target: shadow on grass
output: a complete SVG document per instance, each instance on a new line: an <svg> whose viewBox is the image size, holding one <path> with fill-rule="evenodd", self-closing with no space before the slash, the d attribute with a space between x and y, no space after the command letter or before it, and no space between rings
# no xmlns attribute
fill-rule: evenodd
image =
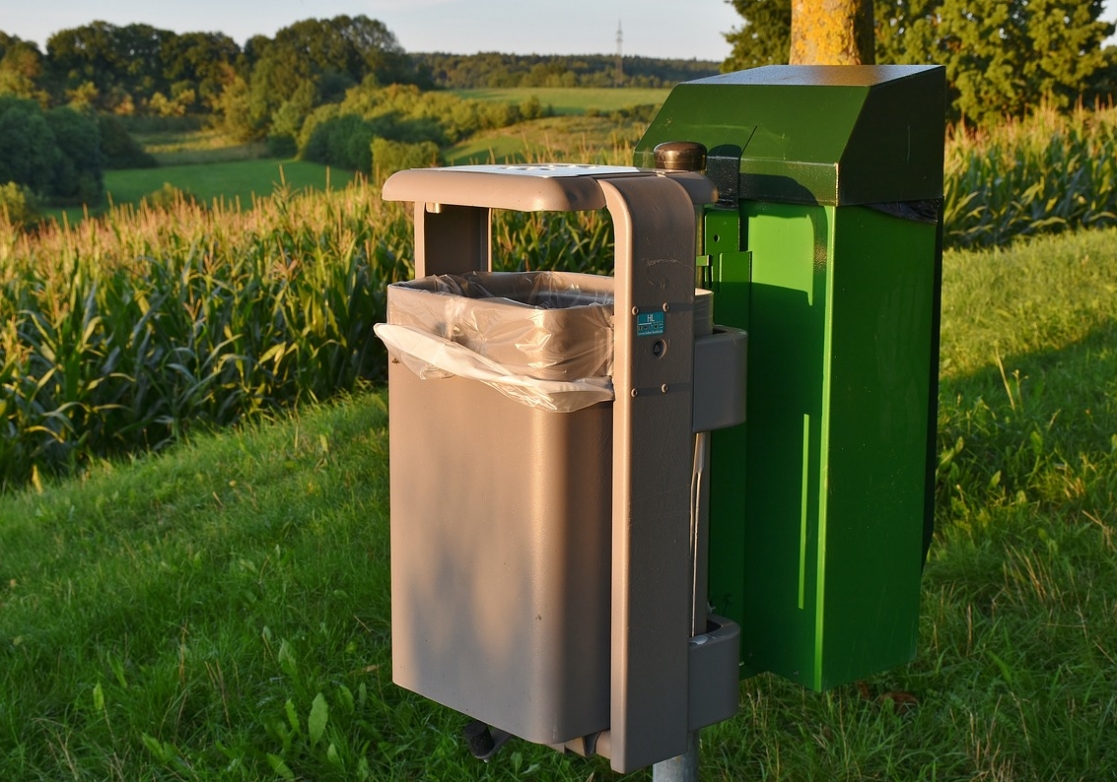
<svg viewBox="0 0 1117 782"><path fill-rule="evenodd" d="M1060 349L1019 355L992 356L992 362L980 370L961 377L946 377L940 380L938 509L940 520L947 522L958 501L981 504L990 501L1036 502L1064 512L1079 511L1089 506L1113 520L1112 494L1117 476L1117 318Z"/></svg>

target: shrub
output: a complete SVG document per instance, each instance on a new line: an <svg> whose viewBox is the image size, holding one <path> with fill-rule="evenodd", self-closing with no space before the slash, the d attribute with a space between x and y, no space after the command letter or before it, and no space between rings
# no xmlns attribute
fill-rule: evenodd
<svg viewBox="0 0 1117 782"><path fill-rule="evenodd" d="M131 135L122 121L113 115L100 115L97 121L101 139L101 149L106 169L135 169L157 167L157 161Z"/></svg>
<svg viewBox="0 0 1117 782"><path fill-rule="evenodd" d="M374 181L381 182L397 171L406 169L436 166L442 164L442 157L438 146L432 142L408 143L394 141L382 138L375 138L372 143L371 150Z"/></svg>
<svg viewBox="0 0 1117 782"><path fill-rule="evenodd" d="M34 101L0 96L0 182L13 182L27 187L39 193L48 194L53 183L55 170L59 163L61 156L52 131L38 105Z"/></svg>
<svg viewBox="0 0 1117 782"><path fill-rule="evenodd" d="M519 121L554 114L550 106L544 107L536 97L530 98L521 106L485 101L465 100L446 92L423 92L413 85L395 85L380 87L370 81L348 91L343 102L319 107L307 117L298 136L300 155L305 159L353 168L351 153L347 164L340 158L331 156L329 141L334 130L327 132L318 130L324 125L350 115L364 120L375 137L411 144L431 142L438 146L455 143L481 130L505 127ZM350 131L356 130L357 125L349 125Z"/></svg>
<svg viewBox="0 0 1117 782"><path fill-rule="evenodd" d="M150 193L143 197L148 206L155 209L172 210L185 204L194 205L198 203L197 197L187 189L177 187L166 181L161 188Z"/></svg>
<svg viewBox="0 0 1117 782"><path fill-rule="evenodd" d="M32 191L25 186L9 182L0 186L0 218L5 219L12 225L18 227L28 227L34 225L39 215L39 205L38 200Z"/></svg>
<svg viewBox="0 0 1117 782"><path fill-rule="evenodd" d="M544 109L538 97L534 95L532 95L522 102L519 107L520 114L526 120L537 119L545 116Z"/></svg>
<svg viewBox="0 0 1117 782"><path fill-rule="evenodd" d="M103 194L103 176L104 162L98 125L92 118L67 107L60 107L47 112L45 116L61 155L55 166L54 179L48 192L56 202L73 204L92 203L100 200Z"/></svg>
<svg viewBox="0 0 1117 782"><path fill-rule="evenodd" d="M293 136L285 134L272 134L267 137L266 144L267 156L275 158L281 158L286 159L295 157L298 152L297 144Z"/></svg>
<svg viewBox="0 0 1117 782"><path fill-rule="evenodd" d="M14 182L61 203L93 202L100 199L103 189L103 158L100 148L100 134L95 120L69 108L57 108L45 113L34 101L0 96L0 182Z"/></svg>
<svg viewBox="0 0 1117 782"><path fill-rule="evenodd" d="M371 124L354 113L330 118L323 122L316 124L302 152L302 157L307 160L363 172L371 171L372 155L371 148L374 132Z"/></svg>

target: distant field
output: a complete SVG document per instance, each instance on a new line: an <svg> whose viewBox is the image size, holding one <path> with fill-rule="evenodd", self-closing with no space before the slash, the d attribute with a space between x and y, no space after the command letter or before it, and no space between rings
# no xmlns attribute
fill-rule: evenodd
<svg viewBox="0 0 1117 782"><path fill-rule="evenodd" d="M343 187L354 179L355 173L304 161L263 159L199 165L185 165L106 172L105 187L115 203L137 202L144 196L163 187L165 182L192 193L200 200L207 203L216 198L224 198L229 204L239 200L242 206L251 206L253 197L270 196L281 179L295 189L318 189Z"/></svg>
<svg viewBox="0 0 1117 782"><path fill-rule="evenodd" d="M162 189L165 183L193 194L201 203L210 204L215 198L223 199L226 204L251 208L254 197L266 197L272 195L277 185L284 180L293 190L314 189L340 189L348 185L357 176L354 172L298 160L253 159L195 164L170 165L147 169L114 170L105 172L105 191L113 204L138 204L142 198ZM45 209L45 215L59 220L64 218L72 224L81 221L87 212L81 207ZM97 216L108 209L107 202L88 210L88 214Z"/></svg>
<svg viewBox="0 0 1117 782"><path fill-rule="evenodd" d="M605 117L559 116L524 123L479 134L444 151L444 158L449 165L517 162L547 160L553 162L571 161L616 164L631 164L631 150L645 129L643 123L633 121L620 126Z"/></svg>
<svg viewBox="0 0 1117 782"><path fill-rule="evenodd" d="M251 206L254 197L271 196L282 175L293 189L341 188L352 182L356 173L298 160L280 161L263 157L267 153L262 143L240 143L213 129L189 130L138 132L135 137L160 164L156 168L105 171L104 188L113 204L135 203L168 184L188 192L207 205L217 197L232 205ZM644 123L630 118L619 122L603 115L641 105L661 105L670 89L512 88L456 91L461 95L477 99L521 103L534 96L545 106L550 105L559 116L525 122L506 128L483 132L443 151L445 159L451 165L532 160L574 160L582 162L629 162L632 146L643 133ZM95 216L107 210L107 202L94 207L49 208L46 216L79 223L87 213ZM591 110L604 116L583 116Z"/></svg>
<svg viewBox="0 0 1117 782"><path fill-rule="evenodd" d="M214 129L180 130L149 132L135 135L136 140L144 146L145 150L154 156L161 166L171 166L200 163L229 162L243 160L259 159L266 156L266 147L263 142L241 143Z"/></svg>
<svg viewBox="0 0 1117 782"><path fill-rule="evenodd" d="M653 104L657 106L662 104L670 92L668 88L502 88L498 89L476 89L454 90L454 93L464 98L520 104L535 95L544 106L551 106L557 114L584 114L590 109L607 112L639 105Z"/></svg>

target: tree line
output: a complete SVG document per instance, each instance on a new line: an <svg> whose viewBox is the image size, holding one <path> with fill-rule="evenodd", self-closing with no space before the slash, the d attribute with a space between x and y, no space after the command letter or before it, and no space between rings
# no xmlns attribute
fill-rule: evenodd
<svg viewBox="0 0 1117 782"><path fill-rule="evenodd" d="M553 55L521 55L487 52L470 55L435 53L420 53L412 55L419 68L426 73L436 86L455 89L538 87L612 87L616 86L650 88L670 87L679 82L716 75L719 63L712 61L650 58L635 56L624 56L618 71L616 57L608 55L557 56Z"/></svg>
<svg viewBox="0 0 1117 782"><path fill-rule="evenodd" d="M1114 24L1100 20L1104 0L866 0L866 9L872 40L869 52L877 64L939 64L945 66L953 117L984 123L1008 116L1020 117L1041 103L1064 109L1080 101L1112 102L1117 90L1117 47L1103 47L1104 40L1115 32ZM788 62L791 42L792 0L729 0L745 22L724 36L734 49L721 68L725 71Z"/></svg>
<svg viewBox="0 0 1117 782"><path fill-rule="evenodd" d="M278 31L274 38L254 35L243 47L221 32L190 32L181 34L143 24L120 26L100 21L54 33L47 41L45 54L34 44L0 31L0 92L36 100L45 106L66 105L113 114L185 115L222 113L231 108L245 111L253 122L276 109L300 90L311 89L320 102L340 100L348 88L370 78L382 84L423 82L424 78L384 24L362 15L351 17L342 15L329 19L304 19Z"/></svg>
<svg viewBox="0 0 1117 782"><path fill-rule="evenodd" d="M619 74L614 57L604 55L566 56L482 54L407 54L384 24L363 15L305 20L280 29L273 38L253 36L242 47L222 32L174 32L143 24L120 26L101 21L55 33L47 40L45 54L33 43L0 31L0 92L34 100L45 108L62 105L115 115L216 116L241 138L265 138L277 123L282 131L320 105L340 102L348 89L360 85L412 84L424 89L443 88L588 86L660 87L718 72L716 62L624 57Z"/></svg>
<svg viewBox="0 0 1117 782"><path fill-rule="evenodd" d="M420 93L441 88L580 86L660 86L716 73L717 63L627 57L618 73L614 56L407 54L382 22L360 15L327 19L305 19L278 30L274 37L254 36L241 46L223 32L174 32L144 24L116 25L101 21L53 33L42 52L37 45L0 30L0 183L15 182L31 194L59 203L91 202L100 196L103 169L155 164L130 138L118 118L136 116L203 118L239 141L266 141L276 155L294 155L367 171L371 137L379 138L382 157L432 156L431 150L479 129L502 126L545 113L545 108L529 101L520 106L483 105L451 97L420 99ZM392 85L407 85L411 90L386 90Z"/></svg>
<svg viewBox="0 0 1117 782"><path fill-rule="evenodd" d="M43 53L36 44L0 31L0 93L34 100L45 109L62 105L108 114L187 115L216 116L241 138L265 138L276 124L283 130L321 105L339 102L357 84L413 84L423 88L595 86L665 86L715 73L715 62L624 57L618 72L616 57L605 55L563 56L429 53L408 55L382 22L360 15L327 19L306 19L280 29L273 38L254 36L242 47L222 32L175 32L143 24L120 26L100 21L52 34ZM879 63L937 63L945 65L955 113L980 121L1003 115L1019 115L1042 100L1064 107L1083 97L1111 99L1117 90L1117 48L1101 49L1115 26L1100 19L1104 0L867 0L872 5L875 59ZM788 61L792 0L729 0L745 23L725 35L734 50L720 68L724 71Z"/></svg>
<svg viewBox="0 0 1117 782"><path fill-rule="evenodd" d="M0 31L0 184L11 184L0 201L22 203L43 198L57 204L96 203L102 195L104 168L154 165L127 133L120 118L134 115L206 117L241 140L265 139L274 134L273 125L293 137L314 109L341 101L351 88L403 83L431 85L383 23L363 16L304 20L279 30L273 38L255 36L242 47L218 31L178 33L143 24L119 26L99 21L52 34L43 53L36 44Z"/></svg>

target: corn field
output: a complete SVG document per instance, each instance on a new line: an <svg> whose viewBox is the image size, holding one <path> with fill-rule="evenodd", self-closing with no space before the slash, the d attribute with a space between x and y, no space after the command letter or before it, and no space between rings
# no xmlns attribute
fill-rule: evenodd
<svg viewBox="0 0 1117 782"><path fill-rule="evenodd" d="M288 404L325 397L376 373L382 359L368 333L383 311L383 283L407 277L409 236L402 221L359 189L318 199L292 198L285 192L251 210L207 209L179 200L167 210L122 207L103 220L86 220L76 227L50 225L31 237L0 226L0 482L19 483L38 472L76 466L93 456L159 447L195 426L220 426Z"/></svg>
<svg viewBox="0 0 1117 782"><path fill-rule="evenodd" d="M407 205L380 202L377 190L360 180L344 191L293 195L286 187L244 211L217 203L207 207L179 199L168 206L117 207L106 216L72 225L49 223L30 233L19 230L0 209L0 487L19 485L42 474L69 471L95 458L159 448L197 427L215 427L270 414L279 408L321 400L382 376L385 356L370 327L385 316L385 285L411 276L412 235ZM958 247L997 245L1019 236L1117 223L1117 108L1063 115L1042 108L1032 118L977 133L955 127L946 142L945 244ZM596 212L565 216L500 212L492 229L497 267L600 271L611 232L607 214ZM630 152L613 150L614 163L630 159Z"/></svg>
<svg viewBox="0 0 1117 782"><path fill-rule="evenodd" d="M1117 107L1090 111L1080 107L1068 116L1048 107L1041 107L1029 118L974 132L962 126L951 129L945 150L944 237L947 246L967 247L1000 245L1014 238L1084 227L1103 227L1117 224Z"/></svg>
<svg viewBox="0 0 1117 782"><path fill-rule="evenodd" d="M159 448L197 427L215 427L269 414L276 409L321 400L383 376L385 357L371 326L385 317L385 285L412 276L410 205L382 203L374 189L360 181L342 192L294 195L283 189L244 212L217 204L207 208L180 199L166 208L120 206L103 218L70 226L51 223L33 233L22 233L0 215L0 486L20 485L41 475L69 471L99 457ZM494 251L507 269L557 265L590 270L610 232L605 216L592 214L545 224L539 215L510 215L494 224ZM513 235L527 242L513 247Z"/></svg>

